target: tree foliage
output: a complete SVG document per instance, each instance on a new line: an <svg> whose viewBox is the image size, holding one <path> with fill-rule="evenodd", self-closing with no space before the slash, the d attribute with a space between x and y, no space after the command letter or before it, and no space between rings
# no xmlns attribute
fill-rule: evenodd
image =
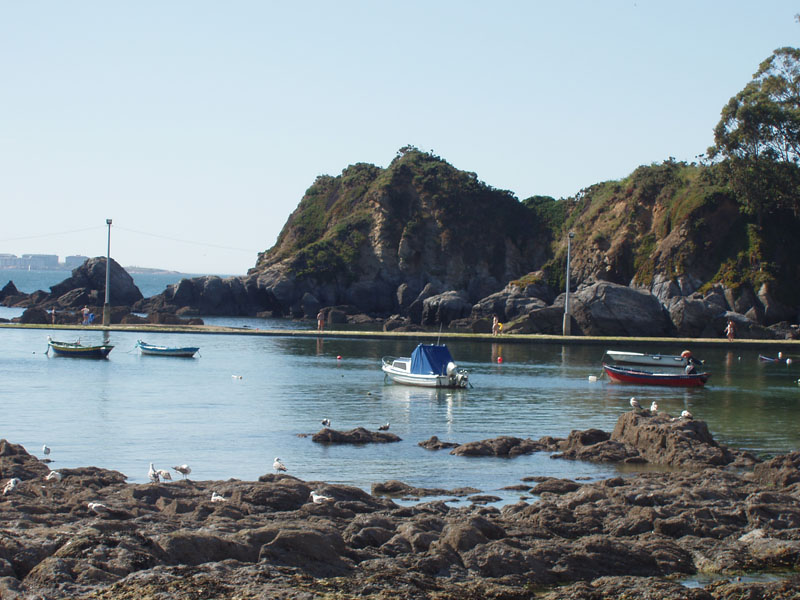
<svg viewBox="0 0 800 600"><path fill-rule="evenodd" d="M764 215L786 208L797 214L797 192L800 181L800 82L800 48L783 47L774 51L773 55L761 63L752 80L722 109L721 118L714 131L715 146L709 149L709 157L727 159L732 182L742 202L743 209L761 221Z"/></svg>

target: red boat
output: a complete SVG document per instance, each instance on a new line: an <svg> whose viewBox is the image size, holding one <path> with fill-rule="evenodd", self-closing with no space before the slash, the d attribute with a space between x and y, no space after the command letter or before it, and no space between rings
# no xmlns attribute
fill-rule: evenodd
<svg viewBox="0 0 800 600"><path fill-rule="evenodd" d="M610 380L623 383L631 383L643 385L653 385L677 387L699 387L704 386L710 376L708 372L688 374L681 372L670 373L645 371L640 369L603 364L603 367Z"/></svg>

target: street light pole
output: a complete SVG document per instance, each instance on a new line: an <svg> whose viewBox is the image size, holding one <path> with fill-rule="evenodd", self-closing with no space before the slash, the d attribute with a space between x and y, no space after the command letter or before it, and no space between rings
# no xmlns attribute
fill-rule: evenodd
<svg viewBox="0 0 800 600"><path fill-rule="evenodd" d="M103 326L106 327L110 325L111 316L110 293L110 235L112 219L106 219L106 223L108 227L107 257L106 268L105 293L105 297L103 309Z"/></svg>
<svg viewBox="0 0 800 600"><path fill-rule="evenodd" d="M563 335L567 336L571 335L571 321L569 305L570 287L570 270L571 248L571 241L576 234L571 230L568 234L567 263L566 264L566 290L563 323Z"/></svg>

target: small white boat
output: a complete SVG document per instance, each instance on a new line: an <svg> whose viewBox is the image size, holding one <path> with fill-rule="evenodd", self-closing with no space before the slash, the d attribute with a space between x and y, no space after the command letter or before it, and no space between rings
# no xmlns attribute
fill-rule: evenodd
<svg viewBox="0 0 800 600"><path fill-rule="evenodd" d="M685 368L689 363L698 364L702 362L693 357L690 351L686 350L679 355L673 355L651 354L635 352L607 350L606 355L610 357L616 364L623 365L636 365L681 368Z"/></svg>
<svg viewBox="0 0 800 600"><path fill-rule="evenodd" d="M465 388L469 383L467 370L457 366L445 344L419 344L415 349L410 357L401 358L390 356L382 357L382 369L386 376L396 383L416 386L440 388Z"/></svg>
<svg viewBox="0 0 800 600"><path fill-rule="evenodd" d="M159 346L146 343L138 339L136 346L139 348L142 355L180 357L191 358L199 351L199 347L175 347Z"/></svg>

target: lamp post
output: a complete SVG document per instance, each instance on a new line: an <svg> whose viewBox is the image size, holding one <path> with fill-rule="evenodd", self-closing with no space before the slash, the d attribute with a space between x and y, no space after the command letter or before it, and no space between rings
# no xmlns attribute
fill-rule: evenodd
<svg viewBox="0 0 800 600"><path fill-rule="evenodd" d="M568 234L568 243L566 269L566 290L563 321L563 335L567 336L571 335L571 320L569 307L570 285L570 269L571 247L571 241L576 234L571 230Z"/></svg>
<svg viewBox="0 0 800 600"><path fill-rule="evenodd" d="M105 297L103 309L103 326L106 327L110 325L111 316L110 293L110 235L112 219L106 219L106 223L108 227L107 257L106 268L105 293Z"/></svg>

